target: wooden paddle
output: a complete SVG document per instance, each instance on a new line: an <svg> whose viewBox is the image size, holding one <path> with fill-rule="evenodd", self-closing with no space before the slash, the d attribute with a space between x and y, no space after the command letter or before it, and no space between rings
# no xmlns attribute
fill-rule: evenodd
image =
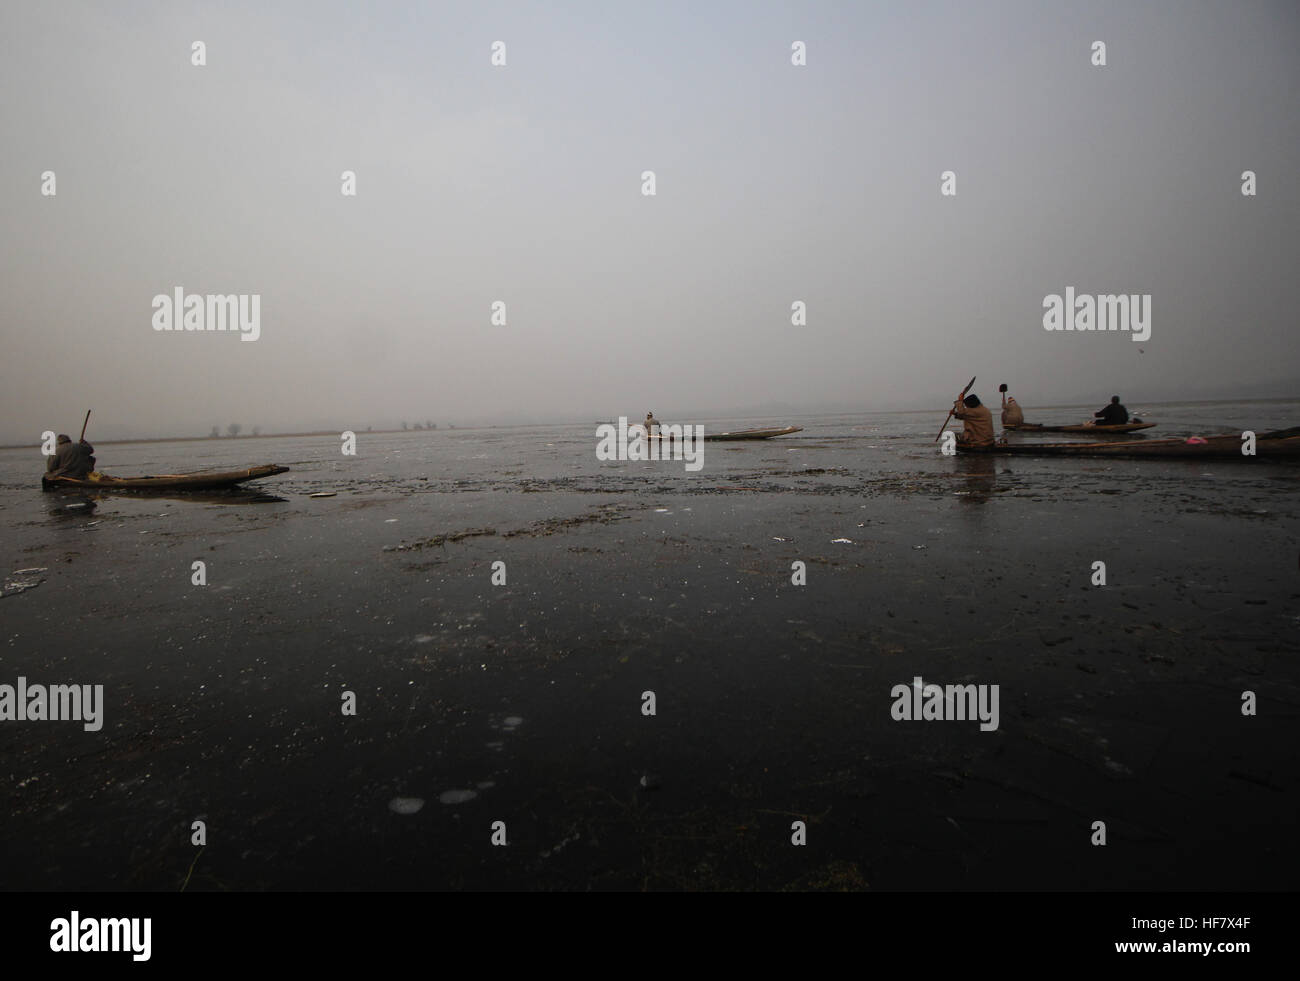
<svg viewBox="0 0 1300 981"><path fill-rule="evenodd" d="M83 423L83 428L80 435L79 440L80 441L84 440L84 436L88 425L88 421L92 410L88 410L85 419Z"/></svg>
<svg viewBox="0 0 1300 981"><path fill-rule="evenodd" d="M953 414L953 410L951 408L938 435L936 435L935 441L938 441L947 425ZM959 397L958 401L962 400L973 386L975 379L974 375Z"/></svg>

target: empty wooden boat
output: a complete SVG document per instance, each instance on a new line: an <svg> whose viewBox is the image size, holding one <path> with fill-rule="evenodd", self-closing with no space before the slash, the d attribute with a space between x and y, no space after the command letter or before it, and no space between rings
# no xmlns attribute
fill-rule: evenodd
<svg viewBox="0 0 1300 981"><path fill-rule="evenodd" d="M1054 426L1050 425L1024 423L1020 424L1007 424L1002 427L1007 431L1033 433L1047 433L1118 434L1134 432L1155 427L1157 424L1153 422L1137 422L1120 425L1091 425L1083 424Z"/></svg>
<svg viewBox="0 0 1300 981"><path fill-rule="evenodd" d="M103 490L158 491L197 491L230 488L245 482L287 472L289 467L268 464L232 471L128 477L116 477L100 473L84 478L42 476L42 489L75 488Z"/></svg>

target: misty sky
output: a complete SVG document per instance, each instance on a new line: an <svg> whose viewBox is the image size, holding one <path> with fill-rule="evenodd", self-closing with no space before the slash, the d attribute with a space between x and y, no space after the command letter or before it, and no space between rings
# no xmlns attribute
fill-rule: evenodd
<svg viewBox="0 0 1300 981"><path fill-rule="evenodd" d="M1300 214L1300 5L1291 2L759 3L89 3L7 0L0 8L0 327L4 370L0 439L35 442L44 429L74 432L93 406L97 434L204 435L211 426L362 429L410 422L588 421L645 414L686 423L685 413L769 405L885 409L945 405L974 373L988 402L1004 380L1027 406L1122 392L1131 405L1161 398L1300 394L1300 332L1294 303ZM1087 293L1152 293L1152 337L1044 331L1042 298L1070 286ZM190 293L260 293L261 338L152 330L152 298L180 286ZM809 326L790 326L792 301L807 301ZM1258 196L1241 196L1241 171L1258 173ZM492 301L506 301L509 325L489 325ZM357 197L340 195L342 171L357 171ZM942 171L956 171L957 197L939 195ZM792 41L807 42L807 67L790 65ZM1107 66L1090 65L1092 41L1106 41ZM657 196L641 196L641 171L656 172ZM192 41L206 42L207 66L190 65ZM507 43L507 67L489 64L495 40ZM57 197L40 195L44 170L57 174Z"/></svg>

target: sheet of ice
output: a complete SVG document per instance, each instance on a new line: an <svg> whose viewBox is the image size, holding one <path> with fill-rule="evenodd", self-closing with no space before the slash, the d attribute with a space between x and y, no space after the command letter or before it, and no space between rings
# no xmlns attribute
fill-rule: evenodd
<svg viewBox="0 0 1300 981"><path fill-rule="evenodd" d="M413 815L423 808L425 801L420 798L411 798L397 797L390 801L389 805L389 809L398 814L403 815Z"/></svg>

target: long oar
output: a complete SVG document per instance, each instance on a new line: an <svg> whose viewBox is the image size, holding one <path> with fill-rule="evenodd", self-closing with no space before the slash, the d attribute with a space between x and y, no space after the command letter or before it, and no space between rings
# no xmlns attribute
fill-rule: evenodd
<svg viewBox="0 0 1300 981"><path fill-rule="evenodd" d="M85 419L83 423L83 427L79 441L84 440L84 436L88 425L88 421L92 410L88 410Z"/></svg>
<svg viewBox="0 0 1300 981"><path fill-rule="evenodd" d="M938 441L947 425L953 414L953 410L951 408L938 435L936 435L935 441ZM973 386L975 379L974 375L959 397L958 401L962 400Z"/></svg>

